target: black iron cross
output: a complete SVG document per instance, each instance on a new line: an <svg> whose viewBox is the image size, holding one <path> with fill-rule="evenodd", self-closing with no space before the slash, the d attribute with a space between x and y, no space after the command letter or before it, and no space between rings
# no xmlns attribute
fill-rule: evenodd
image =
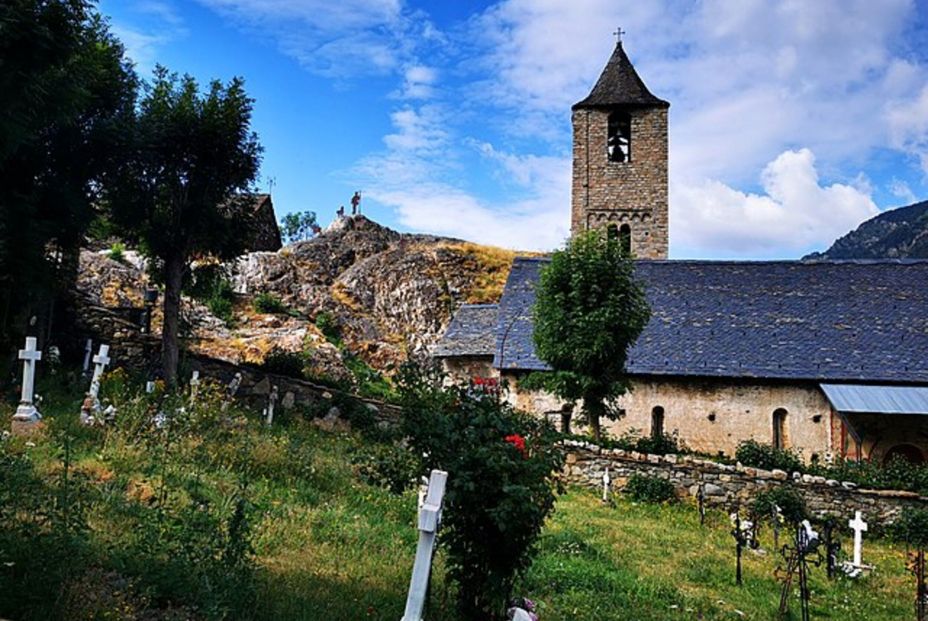
<svg viewBox="0 0 928 621"><path fill-rule="evenodd" d="M622 35L626 34L626 31L622 30L620 26L613 34L617 37L617 43L621 43L622 39Z"/></svg>
<svg viewBox="0 0 928 621"><path fill-rule="evenodd" d="M909 571L913 573L916 579L916 617L917 621L924 621L928 620L928 583L926 583L926 553L925 549L921 547L909 553L907 567Z"/></svg>

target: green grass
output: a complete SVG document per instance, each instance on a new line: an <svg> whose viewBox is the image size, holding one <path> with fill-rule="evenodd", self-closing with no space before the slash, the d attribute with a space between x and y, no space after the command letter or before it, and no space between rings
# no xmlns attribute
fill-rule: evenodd
<svg viewBox="0 0 928 621"><path fill-rule="evenodd" d="M72 480L86 484L86 527L69 532L69 544L81 553L68 558L58 593L69 593L82 584L102 589L93 572L115 572L132 593L96 604L79 603L62 614L60 605L67 597L32 603L30 614L22 614L16 570L0 566L0 618L129 618L126 608L193 611L198 617L222 617L222 570L202 561L192 562L185 555L212 549L212 539L201 539L192 520L216 520L220 536L234 505L230 502L244 481L255 564L251 575L254 597L248 608L225 618L351 621L362 619L393 621L401 618L416 544L414 491L398 495L362 482L351 457L371 447L357 434L327 434L302 421L281 416L271 431L262 426L253 412L248 423L217 423L178 434L167 446L152 429L139 428L126 407L119 429L107 431L74 429L71 436ZM780 587L772 575L778 558L746 553L744 587L734 586L734 548L726 515L715 511L701 528L694 506L637 504L620 499L616 507L603 506L592 492L572 488L561 499L540 540L537 561L519 583L518 592L539 601L542 621L578 620L775 619ZM912 617L914 582L904 571L903 550L889 542L867 540L864 557L878 568L865 579L826 581L823 568L812 569L813 619L899 620ZM32 447L19 440L1 445L0 454L25 456L49 488L29 488L32 494L50 493L49 514L60 511L63 422L76 416L78 399L60 391L45 389L51 432ZM37 531L26 527L33 522L19 511L0 524L0 562L25 561ZM443 579L443 556L437 555L429 621L458 621L453 611L454 588ZM769 529L761 534L764 547L771 548ZM151 499L167 489L165 502ZM793 619L797 619L798 601L793 600ZM198 502L209 507L207 512L197 511Z"/></svg>

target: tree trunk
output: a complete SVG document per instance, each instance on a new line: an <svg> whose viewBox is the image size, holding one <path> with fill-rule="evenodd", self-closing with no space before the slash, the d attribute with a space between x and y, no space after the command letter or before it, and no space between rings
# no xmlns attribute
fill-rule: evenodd
<svg viewBox="0 0 928 621"><path fill-rule="evenodd" d="M181 294L184 266L183 256L172 256L165 259L164 270L165 291L163 305L162 348L162 368L165 382L172 387L176 384L176 380L179 355L179 322Z"/></svg>
<svg viewBox="0 0 928 621"><path fill-rule="evenodd" d="M573 406L563 408L560 415L561 419L561 432L565 435L569 435L571 432L571 425Z"/></svg>

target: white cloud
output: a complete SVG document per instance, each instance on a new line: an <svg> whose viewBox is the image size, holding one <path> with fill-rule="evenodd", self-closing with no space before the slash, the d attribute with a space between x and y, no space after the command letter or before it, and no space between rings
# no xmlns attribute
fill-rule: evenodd
<svg viewBox="0 0 928 621"><path fill-rule="evenodd" d="M898 103L890 108L888 115L893 145L918 158L924 172L928 175L928 85L921 90L917 98L908 102Z"/></svg>
<svg viewBox="0 0 928 621"><path fill-rule="evenodd" d="M419 64L415 64L406 68L404 72L404 82L401 91L394 96L403 99L427 99L432 98L435 94L435 90L434 86L438 79L438 72L434 68Z"/></svg>
<svg viewBox="0 0 928 621"><path fill-rule="evenodd" d="M917 197L910 187L905 181L893 177L889 189L893 196L901 200L905 204L910 204L918 201Z"/></svg>
<svg viewBox="0 0 928 621"><path fill-rule="evenodd" d="M676 184L671 187L672 199L673 246L698 254L708 253L747 257L780 256L786 253L800 254L812 249L827 247L833 240L854 228L861 222L879 213L867 189L844 184L821 185L815 165L815 157L809 149L797 151L785 151L763 169L760 180L765 194L744 193L715 180L692 184Z"/></svg>
<svg viewBox="0 0 928 621"><path fill-rule="evenodd" d="M402 0L239 0L198 0L203 4L231 20L244 30L258 33L275 41L282 52L296 59L304 68L318 74L340 79L346 79L372 75L383 75L398 71L410 62L413 50L424 42L440 41L441 36L421 13L405 11Z"/></svg>

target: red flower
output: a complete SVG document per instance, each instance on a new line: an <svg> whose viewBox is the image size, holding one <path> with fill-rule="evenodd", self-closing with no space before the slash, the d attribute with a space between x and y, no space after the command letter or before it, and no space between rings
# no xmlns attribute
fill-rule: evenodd
<svg viewBox="0 0 928 621"><path fill-rule="evenodd" d="M504 441L512 445L526 458L526 448L525 439L521 435L517 434L512 434L505 437Z"/></svg>

